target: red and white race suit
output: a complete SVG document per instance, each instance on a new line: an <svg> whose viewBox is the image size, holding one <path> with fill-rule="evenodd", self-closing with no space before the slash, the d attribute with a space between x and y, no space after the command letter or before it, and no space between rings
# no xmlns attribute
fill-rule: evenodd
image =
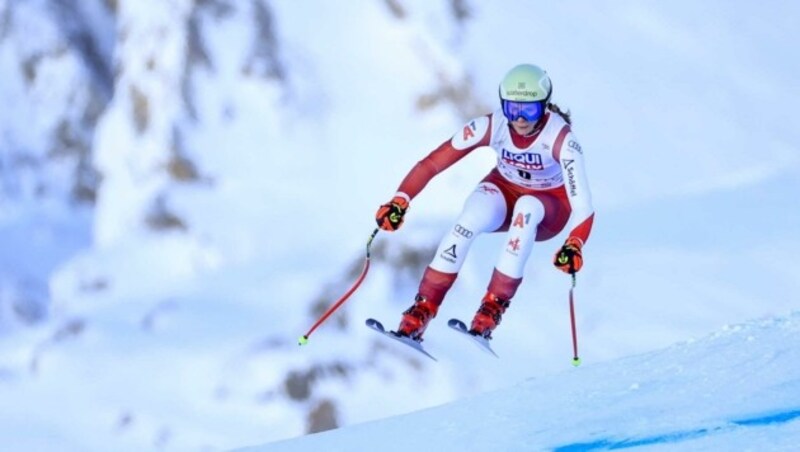
<svg viewBox="0 0 800 452"><path fill-rule="evenodd" d="M474 239L481 233L506 231L504 247L496 264L489 290L502 298L510 299L521 281L525 264L535 242L549 240L567 227L571 236L586 242L591 232L594 215L581 147L567 123L558 113L548 110L538 133L528 136L521 136L515 132L500 109L491 114L468 121L451 139L446 141L415 165L399 186L397 195L412 199L417 196L432 178L478 148L489 147L497 153L497 164L483 179L465 202L462 212L448 234L442 240L421 284L420 294L440 303L459 271Z"/></svg>

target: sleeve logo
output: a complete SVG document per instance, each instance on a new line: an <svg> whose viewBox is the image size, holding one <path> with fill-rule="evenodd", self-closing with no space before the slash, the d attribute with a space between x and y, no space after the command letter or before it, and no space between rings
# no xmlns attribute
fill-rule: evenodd
<svg viewBox="0 0 800 452"><path fill-rule="evenodd" d="M461 140L466 141L471 138L475 138L475 132L476 128L475 121L473 121L463 127L463 136Z"/></svg>

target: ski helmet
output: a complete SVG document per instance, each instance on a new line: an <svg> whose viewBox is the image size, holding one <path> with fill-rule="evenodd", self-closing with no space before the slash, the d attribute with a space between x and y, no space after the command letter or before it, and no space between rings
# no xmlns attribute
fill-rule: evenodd
<svg viewBox="0 0 800 452"><path fill-rule="evenodd" d="M546 72L538 66L530 64L520 64L511 69L504 77L499 86L499 96L501 100L520 102L535 102L542 101L547 104L552 93L552 84L550 79Z"/></svg>

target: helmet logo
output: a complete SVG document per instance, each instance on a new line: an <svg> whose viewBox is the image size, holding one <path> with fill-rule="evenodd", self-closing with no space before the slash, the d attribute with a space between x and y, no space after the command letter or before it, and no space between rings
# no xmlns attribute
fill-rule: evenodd
<svg viewBox="0 0 800 452"><path fill-rule="evenodd" d="M548 76L546 72L537 66L532 65L522 64L511 69L505 76L500 84L500 98L506 100L511 100L519 102L534 102L549 99L551 91L551 84Z"/></svg>
<svg viewBox="0 0 800 452"><path fill-rule="evenodd" d="M507 94L510 96L532 96L534 97L539 95L539 91L533 91L522 88L518 88L517 90L508 91Z"/></svg>

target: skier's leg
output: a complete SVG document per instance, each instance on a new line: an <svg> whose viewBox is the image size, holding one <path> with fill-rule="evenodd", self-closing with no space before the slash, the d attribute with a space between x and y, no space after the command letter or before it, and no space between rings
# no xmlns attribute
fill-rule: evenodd
<svg viewBox="0 0 800 452"><path fill-rule="evenodd" d="M521 278L528 258L534 245L536 238L537 228L544 218L545 214L545 208L541 201L533 196L526 195L519 198L514 207L510 226L506 236L505 246L499 257L496 268L499 272L513 278ZM510 298L514 293L503 294Z"/></svg>
<svg viewBox="0 0 800 452"><path fill-rule="evenodd" d="M419 339L427 324L436 314L446 294L452 286L463 264L469 249L475 238L482 233L496 230L504 221L507 209L504 197L500 191L493 183L482 182L466 200L462 211L454 225L442 239L431 263L424 272L414 304L404 314L398 329L399 333Z"/></svg>
<svg viewBox="0 0 800 452"><path fill-rule="evenodd" d="M476 189L467 199L460 215L453 226L441 241L430 267L440 272L454 274L460 270L474 240L479 234L496 230L504 221L507 209L505 200L499 189L493 183L483 182Z"/></svg>
<svg viewBox="0 0 800 452"><path fill-rule="evenodd" d="M491 337L491 332L500 322L502 315L508 307L522 280L523 271L536 239L537 226L545 217L545 208L541 201L534 197L525 195L519 198L515 204L505 242L505 246L499 258L487 288L487 293L484 297L471 325L471 331L486 337Z"/></svg>

